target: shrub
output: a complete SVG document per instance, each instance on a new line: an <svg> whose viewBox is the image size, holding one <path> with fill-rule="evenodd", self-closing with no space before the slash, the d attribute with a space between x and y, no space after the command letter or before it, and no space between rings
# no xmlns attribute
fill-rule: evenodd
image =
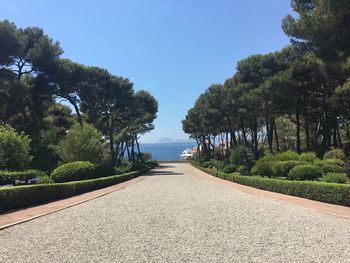
<svg viewBox="0 0 350 263"><path fill-rule="evenodd" d="M334 148L328 151L324 154L324 158L322 159L337 159L345 161L346 160L346 156L343 150L336 148Z"/></svg>
<svg viewBox="0 0 350 263"><path fill-rule="evenodd" d="M305 162L295 161L277 161L279 162L275 162L272 167L273 175L276 177L287 177L290 170L299 165L306 164Z"/></svg>
<svg viewBox="0 0 350 263"><path fill-rule="evenodd" d="M331 183L342 183L340 184L346 183L347 179L347 175L345 173L341 173L333 172L332 173L328 173L326 174L322 177L322 181L323 181Z"/></svg>
<svg viewBox="0 0 350 263"><path fill-rule="evenodd" d="M145 153L141 153L141 157L142 161L147 161L152 160L152 153L148 152L143 152Z"/></svg>
<svg viewBox="0 0 350 263"><path fill-rule="evenodd" d="M250 170L248 170L245 166L241 165L239 165L239 167L238 165L236 169L237 173L238 173L242 175L250 175Z"/></svg>
<svg viewBox="0 0 350 263"><path fill-rule="evenodd" d="M307 153L302 153L299 158L300 161L308 162L311 163L316 161L319 160L316 155L315 153L311 152L305 152Z"/></svg>
<svg viewBox="0 0 350 263"><path fill-rule="evenodd" d="M241 165L247 168L247 170L249 170L254 166L255 162L254 154L253 153L248 147L242 146L237 146L233 148L232 148L230 156L230 162L235 165L237 166Z"/></svg>
<svg viewBox="0 0 350 263"><path fill-rule="evenodd" d="M97 178L110 176L115 175L117 174L115 168L113 166L109 165L99 165L101 166L96 166L94 172L93 178Z"/></svg>
<svg viewBox="0 0 350 263"><path fill-rule="evenodd" d="M84 124L84 126L76 125L71 128L68 133L59 144L57 147L57 153L64 163L79 161L88 161L97 165L100 161L100 155L102 152L101 134L92 125L88 124Z"/></svg>
<svg viewBox="0 0 350 263"><path fill-rule="evenodd" d="M236 171L236 166L232 164L229 164L225 165L225 166L223 170L224 173L228 174L232 173Z"/></svg>
<svg viewBox="0 0 350 263"><path fill-rule="evenodd" d="M342 166L342 168L345 164L343 160L337 159L326 159L321 161L320 160L317 164L320 166L327 165L333 165Z"/></svg>
<svg viewBox="0 0 350 263"><path fill-rule="evenodd" d="M51 175L51 178L55 183L62 182L76 181L93 178L95 167L92 163L84 161L78 161L76 162L75 162L64 164L60 166L53 171Z"/></svg>
<svg viewBox="0 0 350 263"><path fill-rule="evenodd" d="M206 161L202 163L201 166L205 168L209 168L210 165L211 167L211 163L208 161Z"/></svg>
<svg viewBox="0 0 350 263"><path fill-rule="evenodd" d="M273 161L267 161L260 159L251 170L251 173L254 175L259 175L264 176L271 177L273 176L273 172L272 167L274 163Z"/></svg>
<svg viewBox="0 0 350 263"><path fill-rule="evenodd" d="M324 174L331 173L344 173L344 168L340 166L331 164L326 164L321 167L322 171Z"/></svg>
<svg viewBox="0 0 350 263"><path fill-rule="evenodd" d="M39 182L37 183L42 184L51 184L55 182L50 178L48 177L41 177L37 179L39 179Z"/></svg>
<svg viewBox="0 0 350 263"><path fill-rule="evenodd" d="M288 175L287 179L294 180L313 180L318 178L322 176L322 171L318 166L307 164L309 165L300 165L296 166L292 169L290 171Z"/></svg>
<svg viewBox="0 0 350 263"><path fill-rule="evenodd" d="M275 160L280 161L292 161L290 160L298 161L299 159L299 154L293 151L289 151L291 150L285 152L279 153L275 156Z"/></svg>
<svg viewBox="0 0 350 263"><path fill-rule="evenodd" d="M24 171L32 175L33 177L31 178L38 178L45 177L49 177L48 174L43 171L35 169L29 169Z"/></svg>
<svg viewBox="0 0 350 263"><path fill-rule="evenodd" d="M23 133L17 133L16 130L8 126L0 126L0 169L17 170L21 170L27 168L32 158L33 157L29 154L30 150L30 145L31 141L29 137Z"/></svg>
<svg viewBox="0 0 350 263"><path fill-rule="evenodd" d="M218 168L219 170L223 170L225 166L225 163L226 162L222 161L215 159L211 159L210 162L211 166L214 167Z"/></svg>

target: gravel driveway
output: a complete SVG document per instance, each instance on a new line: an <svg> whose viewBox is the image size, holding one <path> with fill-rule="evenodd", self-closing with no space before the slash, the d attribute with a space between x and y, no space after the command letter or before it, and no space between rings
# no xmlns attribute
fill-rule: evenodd
<svg viewBox="0 0 350 263"><path fill-rule="evenodd" d="M279 202L238 191L229 187L196 176L191 166L187 164L166 164L153 171L144 180L124 189L85 203L0 231L0 262L186 262L308 262L350 262L350 220Z"/></svg>

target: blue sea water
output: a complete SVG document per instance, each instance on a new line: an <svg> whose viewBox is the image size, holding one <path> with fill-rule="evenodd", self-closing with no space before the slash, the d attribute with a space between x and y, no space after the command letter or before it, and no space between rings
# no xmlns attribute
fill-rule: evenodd
<svg viewBox="0 0 350 263"><path fill-rule="evenodd" d="M150 144L152 143L148 144L141 144L140 147L141 152L148 152L152 154L152 159L154 160L167 161L175 161L180 160L180 154L189 147L191 149L196 146L195 143L156 143Z"/></svg>

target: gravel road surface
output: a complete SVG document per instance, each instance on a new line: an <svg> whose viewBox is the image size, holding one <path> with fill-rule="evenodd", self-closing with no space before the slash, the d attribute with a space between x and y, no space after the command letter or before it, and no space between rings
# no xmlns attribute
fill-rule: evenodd
<svg viewBox="0 0 350 263"><path fill-rule="evenodd" d="M350 262L350 219L335 216L245 193L197 176L195 170L188 164L164 164L159 168L154 170L143 180L129 187L82 204L21 224L0 231L0 262L178 262L286 262L290 263L315 262Z"/></svg>

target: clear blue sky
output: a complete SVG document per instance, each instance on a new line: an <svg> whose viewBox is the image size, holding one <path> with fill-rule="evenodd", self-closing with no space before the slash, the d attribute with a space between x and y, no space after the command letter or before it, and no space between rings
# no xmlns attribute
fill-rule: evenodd
<svg viewBox="0 0 350 263"><path fill-rule="evenodd" d="M159 100L159 112L155 130L142 138L142 142L152 142L165 137L176 139L189 138L181 130L181 121L198 96L212 83L221 83L235 72L236 62L252 54L263 53L278 50L290 42L281 29L281 20L286 14L291 13L290 1L272 0L143 0L117 0L113 1L71 0L50 1L46 0L0 0L0 20L8 19L20 27L37 26L43 28L50 37L60 42L65 52L63 56L87 65L93 65L108 69L113 74L129 78L135 85L135 89L147 89Z"/></svg>

